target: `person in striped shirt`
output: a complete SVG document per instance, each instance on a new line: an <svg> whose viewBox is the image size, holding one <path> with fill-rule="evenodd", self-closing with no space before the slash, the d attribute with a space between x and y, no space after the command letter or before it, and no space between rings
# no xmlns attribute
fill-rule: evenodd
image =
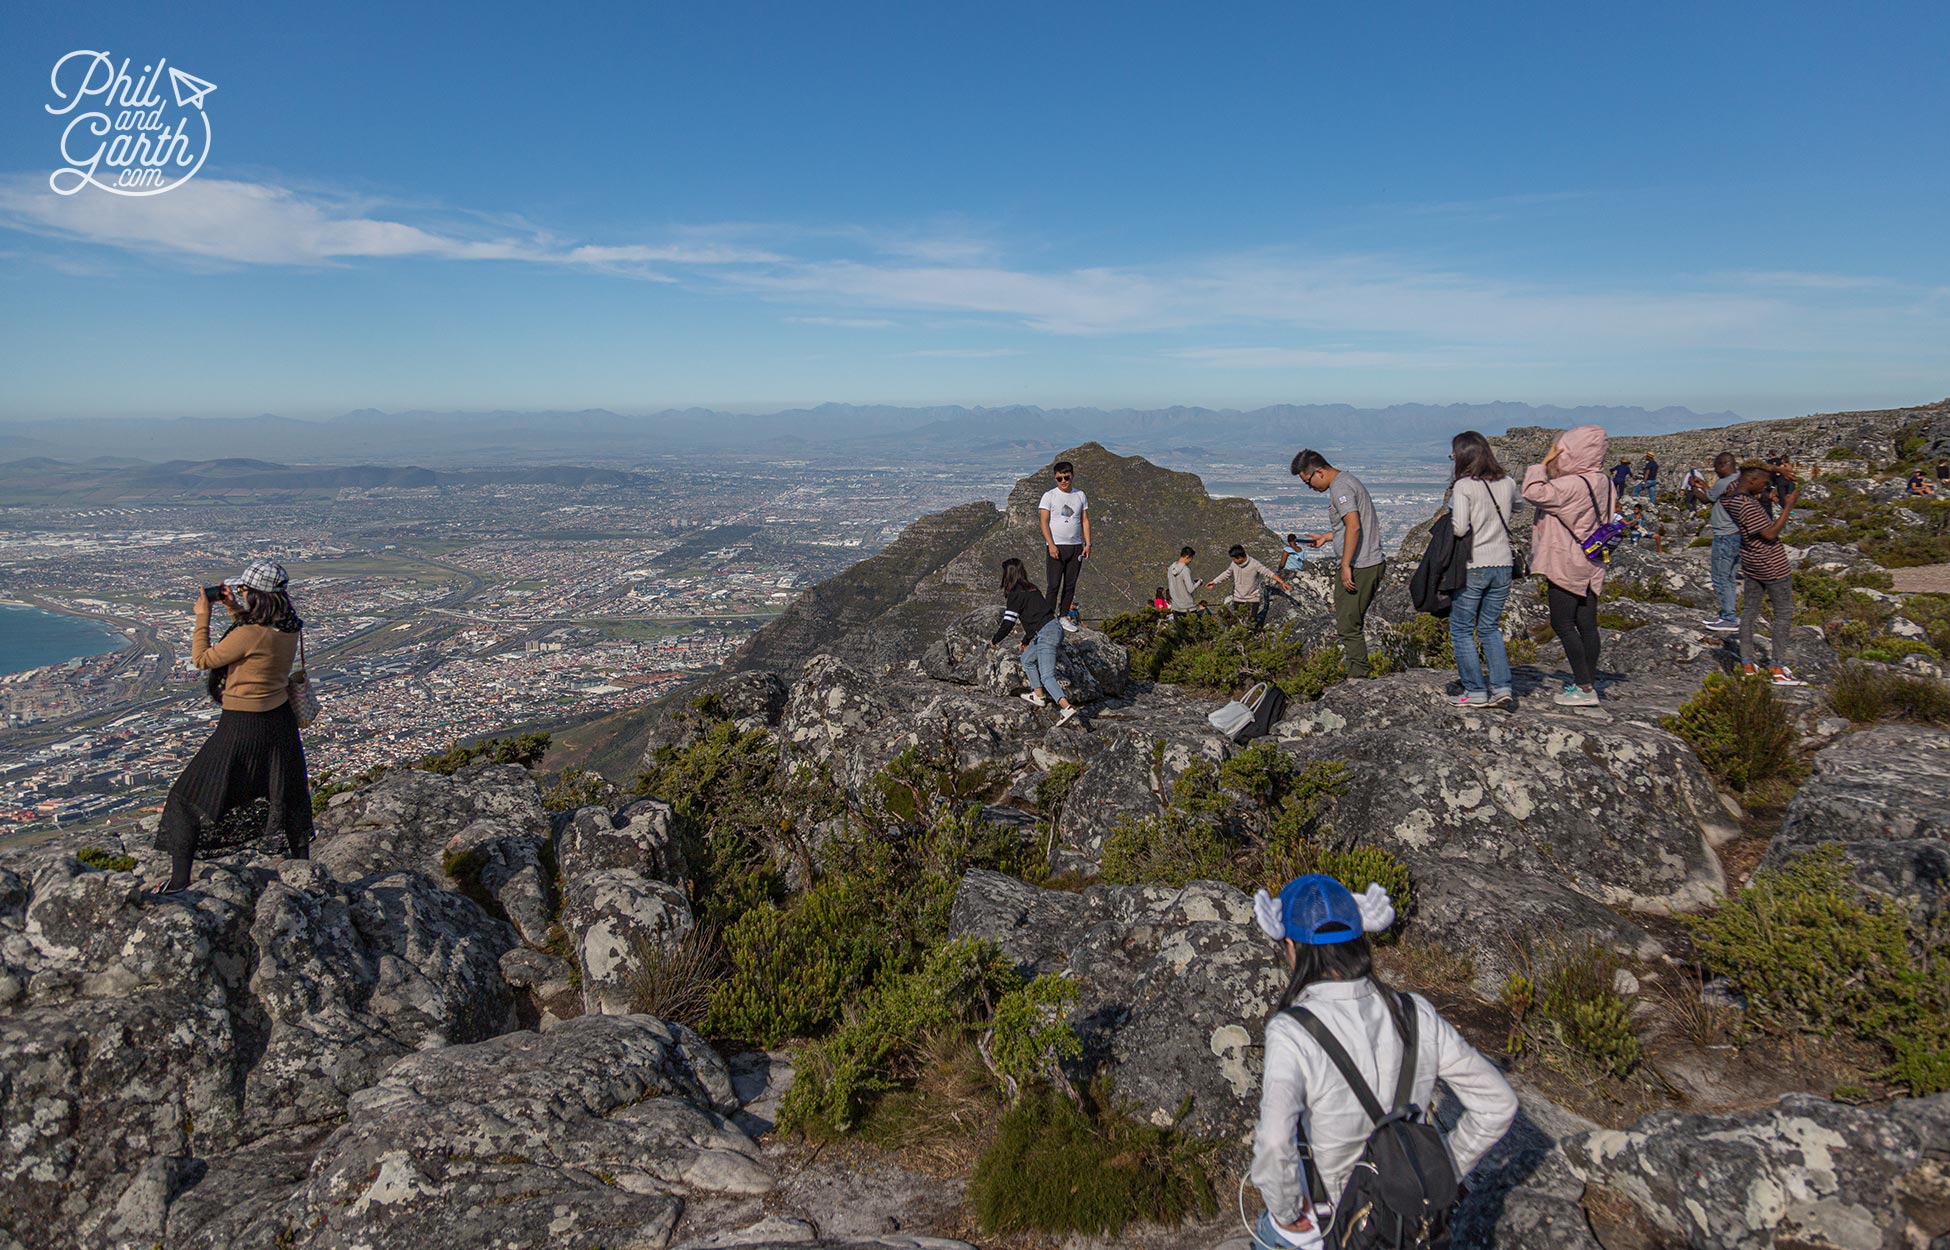
<svg viewBox="0 0 1950 1250"><path fill-rule="evenodd" d="M1796 678L1786 661L1792 625L1792 567L1780 538L1799 495L1791 466L1776 471L1760 465L1744 468L1737 482L1727 489L1720 502L1740 532L1740 563L1747 580L1739 634L1743 675L1757 675L1755 632L1764 598L1772 603L1772 617L1770 678L1775 685L1798 686L1807 684ZM1788 489L1780 498L1778 514L1770 516L1760 497L1777 471L1787 475Z"/></svg>

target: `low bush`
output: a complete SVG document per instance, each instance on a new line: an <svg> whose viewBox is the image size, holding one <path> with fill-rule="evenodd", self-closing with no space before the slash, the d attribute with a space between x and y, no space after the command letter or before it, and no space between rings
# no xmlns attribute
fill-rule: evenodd
<svg viewBox="0 0 1950 1250"><path fill-rule="evenodd" d="M979 1158L969 1185L968 1200L982 1229L992 1234L1035 1233L1118 1237L1127 1225L1140 1222L1173 1224L1192 1216L1212 1217L1219 1208L1213 1182L1220 1144L1192 1138L1174 1127L1142 1123L1114 1108L1108 1084L1098 1083L1079 1103L1045 1087L1036 1087L1001 1119L994 1144Z"/></svg>
<svg viewBox="0 0 1950 1250"><path fill-rule="evenodd" d="M1554 1045L1616 1078L1629 1075L1642 1058L1642 1047L1631 1027L1629 1009L1615 987L1615 975L1620 965L1616 955L1594 944L1555 950L1543 972L1512 972L1501 989L1500 1000L1513 1017L1505 1048L1514 1056Z"/></svg>
<svg viewBox="0 0 1950 1250"><path fill-rule="evenodd" d="M1378 658L1385 657L1389 662L1389 671L1419 667L1450 668L1456 663L1448 621L1427 613L1418 613L1398 625L1383 625L1380 631Z"/></svg>
<svg viewBox="0 0 1950 1250"><path fill-rule="evenodd" d="M334 795L368 786L394 769L404 768L450 775L469 765L477 763L517 764L531 771L540 764L552 740L548 731L537 731L512 736L488 739L472 744L454 743L442 752L395 764L378 764L345 777L323 769L310 780L314 815L323 812Z"/></svg>
<svg viewBox="0 0 1950 1250"><path fill-rule="evenodd" d="M706 1021L713 991L722 973L723 956L715 934L695 928L676 944L658 943L639 938L633 943L633 957L626 982L632 1011L694 1028L701 1028Z"/></svg>
<svg viewBox="0 0 1950 1250"><path fill-rule="evenodd" d="M1625 578L1613 578L1606 581L1601 598L1611 600L1627 599L1640 602L1663 604L1683 604L1683 600L1662 581L1655 578L1644 580Z"/></svg>
<svg viewBox="0 0 1950 1250"><path fill-rule="evenodd" d="M1628 632L1644 626L1646 622L1637 618L1615 611L1605 610L1597 614L1597 623L1601 629Z"/></svg>
<svg viewBox="0 0 1950 1250"><path fill-rule="evenodd" d="M1828 845L1774 868L1762 868L1739 894L1706 915L1686 918L1702 961L1712 971L1728 978L1747 998L1750 1018L1766 1030L1827 1035L1844 1030L1886 1049L1891 1059L1884 1076L1919 1096L1950 1090L1950 952L1941 935L1916 929L1901 904L1871 905L1859 898L1839 847Z"/></svg>
<svg viewBox="0 0 1950 1250"><path fill-rule="evenodd" d="M1797 753L1798 737L1786 705L1774 693L1766 677L1732 677L1710 673L1700 691L1683 703L1676 715L1664 718L1664 727L1690 743L1710 775L1751 802L1781 802L1806 774L1806 766Z"/></svg>
<svg viewBox="0 0 1950 1250"><path fill-rule="evenodd" d="M1039 1079L1063 1082L1059 1065L1080 1055L1080 1044L1066 1017L1078 988L1064 978L1043 976L1027 983L993 943L966 938L938 946L917 970L889 979L866 994L834 1033L799 1054L793 1083L780 1106L781 1130L815 1135L852 1130L877 1098L917 1076L916 1064L938 1045L938 1035L951 1032L979 1038L978 1048L997 1083L1013 1092Z"/></svg>
<svg viewBox="0 0 1950 1250"><path fill-rule="evenodd" d="M599 774L580 766L571 766L543 785L541 791L542 803L545 810L552 813L571 811L588 806L605 806L611 804L620 793L619 788Z"/></svg>
<svg viewBox="0 0 1950 1250"><path fill-rule="evenodd" d="M1141 610L1109 618L1104 625L1105 633L1129 649L1133 676L1170 683L1217 695L1231 696L1262 680L1278 683L1291 699L1314 701L1329 686L1344 679L1345 672L1339 647L1306 647L1293 625L1260 630L1248 619L1222 613L1190 614L1169 617L1151 610Z"/></svg>
<svg viewBox="0 0 1950 1250"><path fill-rule="evenodd" d="M1925 630L1930 644L1942 655L1950 656L1950 594L1918 592L1905 595L1900 610L1905 617Z"/></svg>
<svg viewBox="0 0 1950 1250"><path fill-rule="evenodd" d="M91 846L83 848L76 853L76 858L83 866L100 871L115 872L132 871L136 866L136 860L132 857Z"/></svg>

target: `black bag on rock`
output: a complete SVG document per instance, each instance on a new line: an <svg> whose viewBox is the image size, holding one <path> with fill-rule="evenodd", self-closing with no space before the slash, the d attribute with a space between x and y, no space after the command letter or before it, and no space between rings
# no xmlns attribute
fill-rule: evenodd
<svg viewBox="0 0 1950 1250"><path fill-rule="evenodd" d="M1352 1090L1374 1126L1336 1204L1327 1243L1345 1250L1436 1250L1449 1244L1448 1223L1463 1190L1439 1128L1422 1120L1423 1112L1411 1103L1418 1053L1417 1008L1405 993L1395 995L1392 1012L1403 1039L1404 1055L1391 1110L1384 1111L1332 1030L1304 1007L1290 1007L1285 1010L1315 1038Z"/></svg>

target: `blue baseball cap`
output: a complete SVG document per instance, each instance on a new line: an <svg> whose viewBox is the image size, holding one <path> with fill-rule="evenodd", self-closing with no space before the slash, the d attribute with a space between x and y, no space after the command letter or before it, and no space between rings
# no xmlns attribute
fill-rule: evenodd
<svg viewBox="0 0 1950 1250"><path fill-rule="evenodd" d="M1285 937L1297 943L1311 945L1341 944L1363 936L1365 929L1359 905L1351 891L1334 877L1316 873L1295 878L1280 890L1279 899Z"/></svg>

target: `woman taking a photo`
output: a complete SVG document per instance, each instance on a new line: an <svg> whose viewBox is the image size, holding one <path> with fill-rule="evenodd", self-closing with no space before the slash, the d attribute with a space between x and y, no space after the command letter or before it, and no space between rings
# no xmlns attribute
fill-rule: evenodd
<svg viewBox="0 0 1950 1250"><path fill-rule="evenodd" d="M1513 701L1513 683L1500 621L1511 592L1514 557L1510 526L1517 495L1516 487L1494 455L1484 434L1467 430L1452 439L1453 476L1450 517L1456 539L1471 538L1466 587L1453 595L1449 623L1461 691L1455 703L1466 708L1509 708Z"/></svg>
<svg viewBox="0 0 1950 1250"><path fill-rule="evenodd" d="M1598 706L1596 682L1600 643L1596 609L1604 579L1605 563L1588 557L1583 546L1615 513L1615 496L1601 467L1605 462L1608 438L1601 426L1584 424L1558 435L1542 463L1528 467L1521 493L1540 513L1533 523L1532 571L1546 578L1550 621L1566 652L1573 678L1552 701L1563 706Z"/></svg>
<svg viewBox="0 0 1950 1250"><path fill-rule="evenodd" d="M200 592L195 605L191 658L194 666L208 672L207 690L224 708L215 730L171 788L162 815L156 844L172 857L171 877L154 891L165 895L187 889L196 853L281 835L292 858L305 858L313 828L305 759L287 689L302 627L289 598L285 570L273 561L253 561L238 578ZM210 641L211 589L218 590L232 622L215 646Z"/></svg>

